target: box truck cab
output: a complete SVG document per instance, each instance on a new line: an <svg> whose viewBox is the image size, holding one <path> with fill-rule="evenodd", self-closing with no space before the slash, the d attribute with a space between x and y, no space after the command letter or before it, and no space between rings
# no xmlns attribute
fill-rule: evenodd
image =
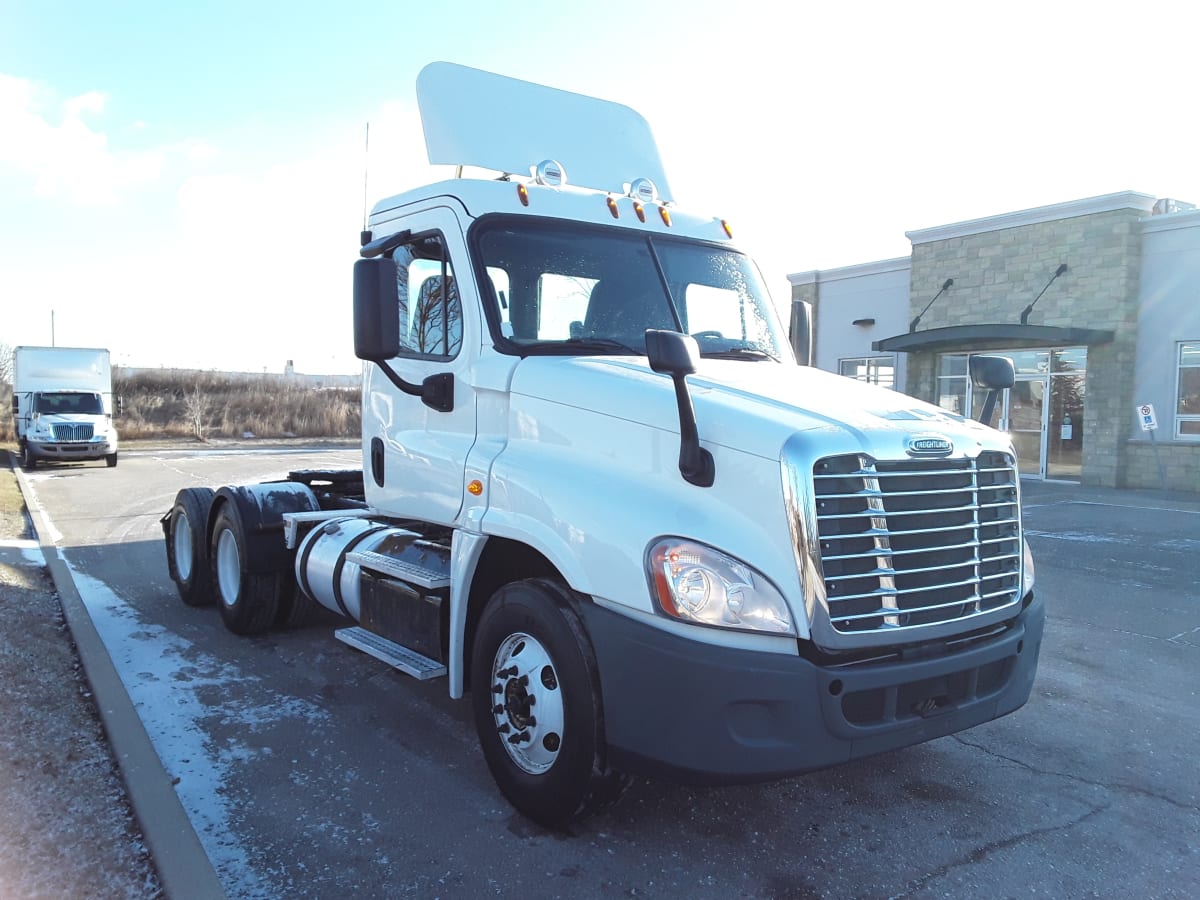
<svg viewBox="0 0 1200 900"><path fill-rule="evenodd" d="M13 361L14 387L12 406L22 466L31 470L44 461L63 462L104 460L109 468L118 463L118 435L112 420L112 381L109 351L105 349L21 346L14 349Z"/></svg>

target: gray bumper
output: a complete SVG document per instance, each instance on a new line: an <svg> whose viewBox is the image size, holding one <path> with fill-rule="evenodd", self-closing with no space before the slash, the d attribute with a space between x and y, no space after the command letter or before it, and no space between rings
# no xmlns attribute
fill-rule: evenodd
<svg viewBox="0 0 1200 900"><path fill-rule="evenodd" d="M583 609L599 664L610 763L626 771L699 783L732 783L765 780L814 770L954 733L1010 713L1026 703L1032 689L1044 624L1044 605L1032 597L1008 629L955 652L922 658L834 667L822 666L803 658L717 647L679 638L588 603Z"/></svg>
<svg viewBox="0 0 1200 900"><path fill-rule="evenodd" d="M37 442L29 440L27 445L32 456L39 460L67 462L72 461L87 461L103 459L110 454L116 452L116 447L109 442Z"/></svg>

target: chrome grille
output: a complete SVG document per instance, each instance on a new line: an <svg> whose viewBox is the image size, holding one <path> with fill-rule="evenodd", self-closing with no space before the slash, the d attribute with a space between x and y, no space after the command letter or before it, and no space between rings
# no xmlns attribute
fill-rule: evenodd
<svg viewBox="0 0 1200 900"><path fill-rule="evenodd" d="M92 439L94 432L94 425L90 423L84 424L53 424L52 428L55 440L63 442L72 441L87 441Z"/></svg>
<svg viewBox="0 0 1200 900"><path fill-rule="evenodd" d="M908 460L884 463L857 454L819 459L813 471L821 565L831 625L837 632L863 634L956 621L1019 601L1022 553L1016 463L1008 454L992 452L971 460Z"/></svg>

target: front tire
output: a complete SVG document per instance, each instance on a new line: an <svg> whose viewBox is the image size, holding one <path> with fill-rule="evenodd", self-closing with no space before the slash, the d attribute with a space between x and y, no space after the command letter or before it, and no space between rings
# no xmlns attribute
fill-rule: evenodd
<svg viewBox="0 0 1200 900"><path fill-rule="evenodd" d="M491 773L503 795L522 813L544 826L557 827L597 811L617 800L628 782L624 775L609 770L606 766L602 703L596 661L582 621L570 606L570 596L563 586L541 579L516 582L502 587L490 600L479 621L472 653L472 701L480 744Z"/></svg>
<svg viewBox="0 0 1200 900"><path fill-rule="evenodd" d="M21 467L27 470L32 470L36 469L38 461L32 452L27 441L21 444Z"/></svg>
<svg viewBox="0 0 1200 900"><path fill-rule="evenodd" d="M210 544L211 575L223 622L231 632L241 635L250 635L265 632L276 621L282 594L286 588L286 573L254 573L249 568L249 557L243 524L234 504L225 502L218 512Z"/></svg>
<svg viewBox="0 0 1200 900"><path fill-rule="evenodd" d="M176 583L183 603L192 607L211 606L215 599L206 536L207 521L215 493L207 487L182 489L178 492L175 503L169 514L165 531L169 575Z"/></svg>
<svg viewBox="0 0 1200 900"><path fill-rule="evenodd" d="M105 462L107 467L116 467L118 463L118 453L114 452L105 456Z"/></svg>

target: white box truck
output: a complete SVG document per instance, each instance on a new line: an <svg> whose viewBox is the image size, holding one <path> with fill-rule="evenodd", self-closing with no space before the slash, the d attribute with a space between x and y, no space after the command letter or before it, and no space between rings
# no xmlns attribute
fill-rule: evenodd
<svg viewBox="0 0 1200 900"><path fill-rule="evenodd" d="M371 212L354 270L353 344L364 364L362 471L302 471L273 483L183 489L162 519L169 571L185 604L216 604L228 629L249 634L308 620L323 607L351 621L335 637L418 678L445 678L451 698L469 697L483 755L502 793L525 815L553 826L617 798L630 773L709 783L747 782L797 774L947 735L1010 713L1027 702L1036 670L1045 617L1022 527L1017 460L1009 436L911 397L798 364L756 266L734 243L725 220L689 213L675 203L647 124L627 107L437 62L421 71L418 94L430 161L493 170L492 177L453 179L384 199ZM981 385L1000 390L1013 374L1010 364L976 367Z"/></svg>
<svg viewBox="0 0 1200 900"><path fill-rule="evenodd" d="M17 346L13 356L13 388L12 409L22 466L33 470L42 461L64 462L104 460L108 467L116 467L118 460L118 434L113 422L112 377L109 351L105 349L56 347Z"/></svg>

